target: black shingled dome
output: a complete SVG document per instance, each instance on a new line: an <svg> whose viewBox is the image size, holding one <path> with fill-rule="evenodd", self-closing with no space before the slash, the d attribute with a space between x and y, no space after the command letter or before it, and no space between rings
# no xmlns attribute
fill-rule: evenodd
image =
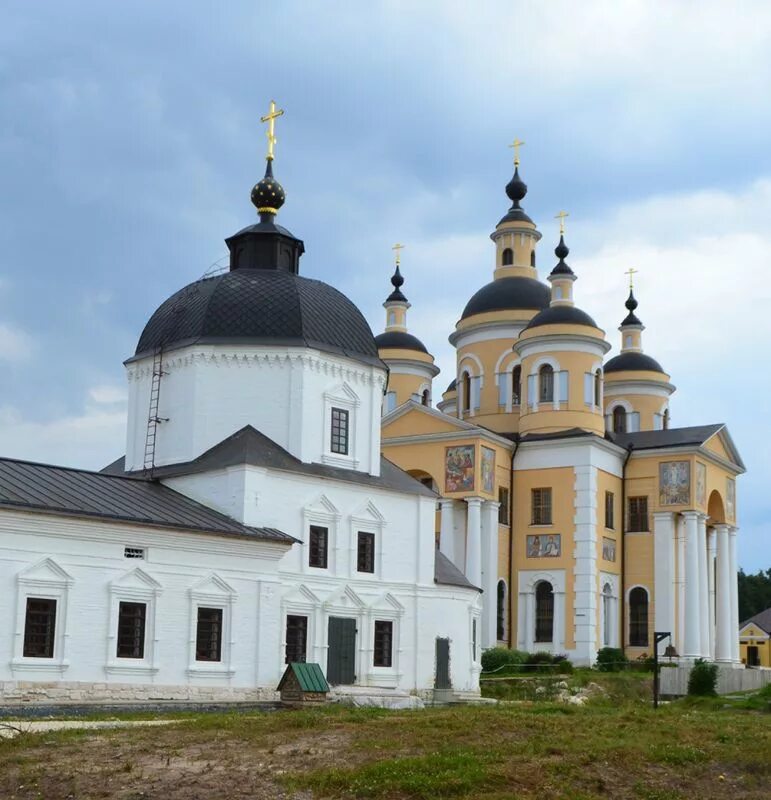
<svg viewBox="0 0 771 800"><path fill-rule="evenodd" d="M387 331L375 337L375 342L378 350L387 349L401 349L412 350L427 353L428 351L424 345L418 338L411 334L399 331Z"/></svg>
<svg viewBox="0 0 771 800"><path fill-rule="evenodd" d="M618 355L608 361L604 367L604 372L637 371L652 371L664 373L664 369L656 360L649 356L638 352L626 352Z"/></svg>
<svg viewBox="0 0 771 800"><path fill-rule="evenodd" d="M476 292L468 302L462 313L461 320L473 315L493 311L523 309L543 309L549 306L550 300L550 293L549 288L535 279L524 277L505 277L494 281L486 285Z"/></svg>
<svg viewBox="0 0 771 800"><path fill-rule="evenodd" d="M530 321L525 330L529 330L533 328L546 325L561 324L570 324L597 327L595 321L585 312L573 306L564 306L560 305L550 307L540 312Z"/></svg>

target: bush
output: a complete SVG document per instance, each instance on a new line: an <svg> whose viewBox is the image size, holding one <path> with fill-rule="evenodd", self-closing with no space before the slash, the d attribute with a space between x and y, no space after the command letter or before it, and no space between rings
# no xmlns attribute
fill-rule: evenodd
<svg viewBox="0 0 771 800"><path fill-rule="evenodd" d="M627 667L629 662L622 650L618 648L604 647L597 651L596 665L599 670L605 672L612 672L621 671Z"/></svg>
<svg viewBox="0 0 771 800"><path fill-rule="evenodd" d="M716 664L708 662L703 659L697 659L691 671L688 682L688 696L717 696L716 690L718 673L718 668Z"/></svg>
<svg viewBox="0 0 771 800"><path fill-rule="evenodd" d="M504 667L517 667L524 663L529 654L516 650L510 649L503 647L496 647L485 650L482 654L481 661L482 668L484 672L490 672L498 670Z"/></svg>
<svg viewBox="0 0 771 800"><path fill-rule="evenodd" d="M543 651L539 651L528 655L525 662L528 674L539 672L551 673L557 671L554 667L554 657L550 653Z"/></svg>

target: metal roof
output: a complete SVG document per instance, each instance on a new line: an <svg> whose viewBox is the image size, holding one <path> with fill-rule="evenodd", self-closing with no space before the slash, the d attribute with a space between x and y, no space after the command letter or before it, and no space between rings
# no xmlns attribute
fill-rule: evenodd
<svg viewBox="0 0 771 800"><path fill-rule="evenodd" d="M114 521L280 542L291 544L295 538L277 529L250 527L205 506L159 483L139 477L125 477L58 466L0 458L0 507L62 515L102 519Z"/></svg>
<svg viewBox="0 0 771 800"><path fill-rule="evenodd" d="M330 688L319 664L315 663L291 662L287 667L278 685L277 690L281 689L288 674L293 673L297 679L302 691L313 692L328 692Z"/></svg>
<svg viewBox="0 0 771 800"><path fill-rule="evenodd" d="M475 589L481 592L480 588L473 585L466 577L463 572L456 567L445 555L436 549L435 556L434 579L436 584L456 586L466 588Z"/></svg>
<svg viewBox="0 0 771 800"><path fill-rule="evenodd" d="M753 624L767 633L771 634L771 607L770 607L754 615L745 621L741 623L740 628L742 628L749 624Z"/></svg>

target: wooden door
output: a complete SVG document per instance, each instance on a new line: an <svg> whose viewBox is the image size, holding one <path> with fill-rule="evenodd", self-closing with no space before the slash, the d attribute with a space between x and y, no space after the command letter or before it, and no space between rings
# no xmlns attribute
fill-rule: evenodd
<svg viewBox="0 0 771 800"><path fill-rule="evenodd" d="M328 623L327 681L332 685L349 685L355 683L356 620L348 618L330 617Z"/></svg>

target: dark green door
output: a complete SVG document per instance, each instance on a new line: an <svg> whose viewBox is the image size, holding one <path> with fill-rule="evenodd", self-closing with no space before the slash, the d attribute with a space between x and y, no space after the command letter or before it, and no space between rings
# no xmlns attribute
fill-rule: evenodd
<svg viewBox="0 0 771 800"><path fill-rule="evenodd" d="M446 690L451 689L450 670L450 642L449 638L436 638L436 664L435 689L442 690Z"/></svg>
<svg viewBox="0 0 771 800"><path fill-rule="evenodd" d="M356 678L355 671L356 623L354 619L347 618L329 617L328 627L327 681L332 685L344 685L353 684Z"/></svg>

